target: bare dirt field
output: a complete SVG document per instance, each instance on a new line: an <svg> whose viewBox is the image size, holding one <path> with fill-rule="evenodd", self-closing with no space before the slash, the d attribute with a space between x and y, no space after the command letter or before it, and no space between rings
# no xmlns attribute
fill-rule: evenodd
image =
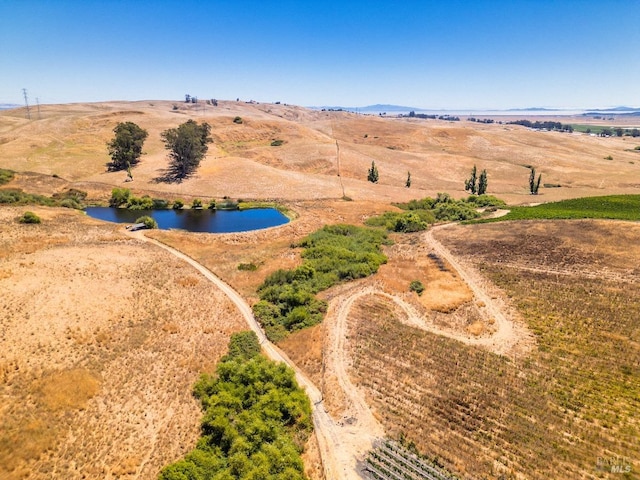
<svg viewBox="0 0 640 480"><path fill-rule="evenodd" d="M320 391L348 455L362 456L376 435L403 433L421 449L463 477L546 478L594 478L597 457L625 456L639 469L637 409L638 388L638 227L634 223L576 221L507 223L435 229L427 234L392 235L395 244L384 248L389 260L372 278L321 293L330 308L326 323L291 335L279 345ZM542 188L536 202L591 195L640 192L640 156L634 139L532 131L519 126L369 117L339 112L317 112L294 106L222 102L216 107L167 102L114 102L42 107L42 119L28 123L19 110L0 112L0 167L19 172L7 187L48 195L73 187L87 191L91 200L106 202L113 187L131 187L133 194L175 199L212 198L277 199L296 215L290 224L265 231L218 235L156 230L145 234L189 255L228 283L250 303L257 301L256 288L275 269L296 267L301 262L298 240L329 223L362 224L368 217L394 208L390 203L448 192L459 198L473 164L489 172L489 192L517 205L533 201L526 188L531 165L555 188ZM127 237L115 226L95 221L68 210L31 207L0 207L0 284L2 288L0 353L0 478L155 478L160 468L190 450L197 439L200 409L189 392L200 371L210 371L225 350L230 333L247 327L238 309L194 269L155 246ZM168 164L159 133L190 118L211 123L214 142L196 175L176 185L156 181ZM133 170L134 182L124 183L126 173L106 171L106 143L118 121L134 121L150 132L141 163ZM311 442L305 458L312 479L322 478L319 452L327 447ZM15 218L31 209L43 218L42 225L20 225ZM372 160L381 172L378 185L365 181ZM408 290L413 279L426 285L422 297ZM237 269L240 263L255 263L255 272ZM408 170L413 180L411 189L404 186Z"/></svg>

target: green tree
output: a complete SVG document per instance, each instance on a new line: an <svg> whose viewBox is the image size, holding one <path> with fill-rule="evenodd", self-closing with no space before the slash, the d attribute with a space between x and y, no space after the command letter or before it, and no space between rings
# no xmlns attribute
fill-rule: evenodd
<svg viewBox="0 0 640 480"><path fill-rule="evenodd" d="M379 179L379 175L378 170L375 164L375 161L372 161L371 167L368 171L368 173L367 180L373 183L377 183Z"/></svg>
<svg viewBox="0 0 640 480"><path fill-rule="evenodd" d="M112 195L109 201L109 205L112 207L119 207L128 204L131 194L130 190L123 188L124 189L117 188L113 188L112 191Z"/></svg>
<svg viewBox="0 0 640 480"><path fill-rule="evenodd" d="M147 229L154 229L158 228L157 222L152 217L148 216L144 216L137 218L135 222L136 224L140 223L143 223Z"/></svg>
<svg viewBox="0 0 640 480"><path fill-rule="evenodd" d="M480 175L478 183L477 191L478 195L484 195L486 192L488 184L487 175L486 170L483 170Z"/></svg>
<svg viewBox="0 0 640 480"><path fill-rule="evenodd" d="M406 188L410 188L411 186L411 174L412 173L408 172L407 179L405 184Z"/></svg>
<svg viewBox="0 0 640 480"><path fill-rule="evenodd" d="M170 166L164 179L166 181L180 181L192 174L198 167L208 150L208 143L212 142L210 135L211 126L207 123L199 124L191 119L175 128L173 128L163 131L161 135L166 147L169 151Z"/></svg>
<svg viewBox="0 0 640 480"><path fill-rule="evenodd" d="M538 191L541 181L541 175L540 173L536 181L535 173L536 174L535 168L532 167L531 170L529 178L529 182L530 194L534 195L538 195Z"/></svg>
<svg viewBox="0 0 640 480"><path fill-rule="evenodd" d="M475 164L472 170L470 179L465 180L465 191L470 191L472 195L477 193L477 169Z"/></svg>
<svg viewBox="0 0 640 480"><path fill-rule="evenodd" d="M107 164L108 170L113 171L128 170L130 175L130 168L136 165L139 161L141 155L144 142L148 136L148 132L132 122L121 122L116 125L113 131L115 135L113 139L107 143L108 151L112 161Z"/></svg>

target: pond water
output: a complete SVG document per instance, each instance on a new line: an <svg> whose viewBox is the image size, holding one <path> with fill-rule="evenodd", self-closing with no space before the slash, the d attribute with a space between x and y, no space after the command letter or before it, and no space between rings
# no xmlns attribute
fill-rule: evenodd
<svg viewBox="0 0 640 480"><path fill-rule="evenodd" d="M133 210L105 207L89 207L84 210L88 215L94 218L115 223L133 223L142 216L147 215L155 219L160 229L180 229L193 232L224 233L251 231L285 224L290 220L277 210L272 208L237 210L209 210L205 209L199 210L194 209L176 210Z"/></svg>

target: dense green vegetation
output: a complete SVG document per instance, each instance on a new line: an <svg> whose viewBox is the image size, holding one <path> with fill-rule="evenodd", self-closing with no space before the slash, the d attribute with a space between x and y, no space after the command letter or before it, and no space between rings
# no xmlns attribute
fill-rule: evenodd
<svg viewBox="0 0 640 480"><path fill-rule="evenodd" d="M366 277L376 272L381 264L386 263L386 258L381 251L381 245L388 242L386 234L382 231L349 225L333 225L326 226L303 239L298 246L304 248L302 255L303 264L294 270L279 270L270 275L258 289L260 300L254 306L254 313L261 323L268 337L274 341L281 340L291 331L314 325L321 321L326 311L326 303L316 298L315 294L340 282Z"/></svg>
<svg viewBox="0 0 640 480"><path fill-rule="evenodd" d="M505 216L493 219L481 220L486 222L493 221L534 219L575 219L590 218L632 220L640 220L640 195L610 195L612 196L589 197L559 201L530 207L512 207L509 213Z"/></svg>
<svg viewBox="0 0 640 480"><path fill-rule="evenodd" d="M170 165L165 175L160 179L167 182L179 182L193 174L208 151L208 143L213 142L210 136L211 126L206 122L199 124L193 120L189 120L175 128L171 128L162 132L161 136L165 146L169 151Z"/></svg>
<svg viewBox="0 0 640 480"><path fill-rule="evenodd" d="M136 224L141 223L143 223L147 229L154 229L158 228L157 222L151 217L149 216L144 216L137 218L135 222Z"/></svg>
<svg viewBox="0 0 640 480"><path fill-rule="evenodd" d="M113 160L106 165L110 171L116 171L129 169L138 163L141 155L144 142L148 136L148 132L132 122L119 122L113 130L114 134L114 138L107 144L109 154ZM131 175L129 170L129 177Z"/></svg>
<svg viewBox="0 0 640 480"><path fill-rule="evenodd" d="M60 207L81 209L85 207L84 203L87 193L83 191L75 189L70 189L64 192L55 194L51 197L37 194L26 193L20 189L4 189L0 191L0 204L27 205L41 205L55 207L60 206Z"/></svg>
<svg viewBox="0 0 640 480"><path fill-rule="evenodd" d="M252 332L241 332L232 336L228 353L218 365L215 376L203 375L194 387L194 394L201 402L205 414L202 420L202 436L195 449L182 460L164 468L159 475L159 480L232 480L236 479L287 480L302 480L306 478L303 472L303 464L300 455L312 428L310 403L304 392L296 383L294 372L284 364L272 362L261 355L257 336Z"/></svg>
<svg viewBox="0 0 640 480"><path fill-rule="evenodd" d="M14 178L15 174L16 173L11 170L5 169L0 169L0 186L9 182Z"/></svg>
<svg viewBox="0 0 640 480"><path fill-rule="evenodd" d="M34 213L30 211L26 211L19 219L20 224L21 223L30 224L37 224L41 223L41 220L39 216Z"/></svg>
<svg viewBox="0 0 640 480"><path fill-rule="evenodd" d="M456 221L474 219L479 217L478 208L497 207L506 206L503 201L493 196L485 194L481 195L471 195L465 199L455 200L445 193L439 193L435 199L429 197L419 200L412 200L406 203L399 203L393 204L405 212L386 212L382 215L369 218L365 222L368 226L383 227L390 231L407 233L425 230L429 224L439 221Z"/></svg>

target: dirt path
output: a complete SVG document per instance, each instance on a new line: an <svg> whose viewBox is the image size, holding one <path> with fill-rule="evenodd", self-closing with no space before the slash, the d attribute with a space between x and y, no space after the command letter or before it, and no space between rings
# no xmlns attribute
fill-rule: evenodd
<svg viewBox="0 0 640 480"><path fill-rule="evenodd" d="M422 237L424 242L440 257L448 262L457 272L460 277L472 291L481 314L487 319L494 319L496 330L492 336L475 340L472 339L464 343L483 345L495 353L506 355L520 351L526 351L531 347L532 337L524 326L517 323L505 313L509 311L508 307L500 294L496 292L492 292L488 282L477 270L462 259L456 257L434 237L434 232L443 230L456 224L451 223L429 229Z"/></svg>
<svg viewBox="0 0 640 480"><path fill-rule="evenodd" d="M340 479L351 480L360 478L355 471L355 462L352 467L349 456L342 439L342 434L325 409L321 393L318 389L294 363L289 359L287 355L269 341L256 320L250 307L242 297L232 288L199 263L192 258L173 248L156 240L147 237L141 232L127 232L131 236L139 240L148 242L162 248L191 265L222 291L238 308L249 326L257 335L263 349L269 358L275 361L284 362L295 371L296 378L300 386L304 388L312 403L314 427L320 450L321 457L326 479Z"/></svg>

